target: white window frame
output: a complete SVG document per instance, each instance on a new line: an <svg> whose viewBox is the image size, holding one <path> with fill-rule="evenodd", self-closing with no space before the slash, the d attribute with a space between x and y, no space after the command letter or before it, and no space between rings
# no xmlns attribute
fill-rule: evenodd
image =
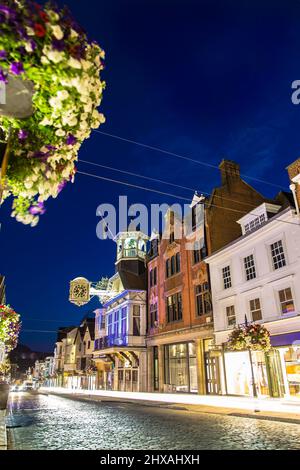
<svg viewBox="0 0 300 470"><path fill-rule="evenodd" d="M285 318L289 316L293 316L297 314L297 308L295 299L295 295L294 290L292 284L286 284L288 285L284 285L276 289L277 301L277 302L279 309L279 313L282 318ZM294 306L294 311L285 313L282 312L282 304L280 300L279 292L287 289L290 289Z"/></svg>
<svg viewBox="0 0 300 470"><path fill-rule="evenodd" d="M244 281L247 283L258 279L258 274L256 258L255 254L253 251L243 255L241 259L242 268ZM247 279L247 274L245 264L245 258L252 256L253 258L255 274L255 277L251 279Z"/></svg>
<svg viewBox="0 0 300 470"><path fill-rule="evenodd" d="M289 259L287 246L285 233L284 232L280 232L265 241L265 248L267 251L267 255L269 262L269 264L270 272L275 273L279 272L283 270L289 266ZM285 256L286 264L284 267L278 269L274 269L274 267L272 255L271 250L271 245L281 240L282 242Z"/></svg>
<svg viewBox="0 0 300 470"><path fill-rule="evenodd" d="M248 304L248 308L249 316L251 320L251 321L255 322L259 322L263 321L263 309L262 300L260 296L259 295L253 296L248 298L247 300ZM259 320L253 320L253 318L250 304L252 300L253 301L256 301L254 300L259 300L260 306L261 315L261 319ZM255 311L257 311L256 309Z"/></svg>
<svg viewBox="0 0 300 470"><path fill-rule="evenodd" d="M221 279L222 287L223 291L228 291L233 287L233 283L232 268L231 263L227 263L223 265L220 270L221 275ZM227 268L229 268L230 280L230 284L232 284L228 287L225 287L225 283L224 272L223 270Z"/></svg>
<svg viewBox="0 0 300 470"><path fill-rule="evenodd" d="M236 304L232 303L225 306L225 317L226 321L227 329L233 329L237 324ZM228 320L227 309L233 307L234 309L235 323L231 325L229 324Z"/></svg>

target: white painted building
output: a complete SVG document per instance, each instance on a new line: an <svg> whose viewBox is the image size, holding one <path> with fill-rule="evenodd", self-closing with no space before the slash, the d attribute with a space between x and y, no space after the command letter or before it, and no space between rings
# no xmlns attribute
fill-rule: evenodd
<svg viewBox="0 0 300 470"><path fill-rule="evenodd" d="M215 341L216 347L212 354L215 358L215 369L216 379L220 381L222 394L249 395L253 394L253 384L251 368L251 358L253 362L254 381L258 396L296 396L300 398L300 219L293 207L264 203L238 221L241 226L242 236L206 259L210 267L213 306ZM253 353L250 359L248 351L236 352L226 351L226 344L229 335L235 325L247 322L263 323L270 333L273 351L265 355L261 352Z"/></svg>

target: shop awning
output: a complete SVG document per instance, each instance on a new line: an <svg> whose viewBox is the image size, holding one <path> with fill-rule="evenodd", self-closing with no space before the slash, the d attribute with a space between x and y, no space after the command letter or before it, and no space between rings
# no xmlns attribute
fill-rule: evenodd
<svg viewBox="0 0 300 470"><path fill-rule="evenodd" d="M271 343L272 346L275 347L291 345L295 342L299 342L299 346L300 344L300 331L297 332L289 333L272 336L270 337Z"/></svg>

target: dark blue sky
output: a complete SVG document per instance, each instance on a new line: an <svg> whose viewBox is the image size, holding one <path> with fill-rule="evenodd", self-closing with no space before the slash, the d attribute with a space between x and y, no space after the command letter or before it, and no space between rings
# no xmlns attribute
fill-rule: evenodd
<svg viewBox="0 0 300 470"><path fill-rule="evenodd" d="M59 3L68 5L92 38L96 39L106 51L106 69L103 76L107 83L102 109L108 121L99 130L168 150L217 165L224 156L241 163L242 173L288 187L285 167L300 156L300 107L291 103L291 82L300 78L300 1L237 0L233 1L149 0L84 0L67 0ZM7 299L22 316L24 330L55 330L61 325L78 322L88 308L98 306L96 301L81 310L68 302L69 281L80 274L93 281L114 272L115 244L96 239L96 207L103 202L116 204L119 195L128 194L129 203L176 202L173 199L78 175L75 184L67 187L58 199L48 202L47 209L37 228L31 229L15 222L10 216L11 201L6 201L1 210L1 258L0 271L7 276ZM80 158L108 165L208 191L220 182L218 171L94 133L81 149ZM192 198L191 192L137 179L80 163L79 169ZM55 334L22 332L21 341L38 350L52 350ZM258 183L251 184L270 198L276 193L276 188Z"/></svg>

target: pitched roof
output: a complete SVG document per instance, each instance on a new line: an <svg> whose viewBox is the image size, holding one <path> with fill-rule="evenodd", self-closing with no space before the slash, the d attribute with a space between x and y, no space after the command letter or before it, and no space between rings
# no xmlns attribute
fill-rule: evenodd
<svg viewBox="0 0 300 470"><path fill-rule="evenodd" d="M63 338L64 339L67 336L68 332L72 331L77 326L72 326L68 327L62 327L58 329L57 338L57 342L61 342Z"/></svg>

